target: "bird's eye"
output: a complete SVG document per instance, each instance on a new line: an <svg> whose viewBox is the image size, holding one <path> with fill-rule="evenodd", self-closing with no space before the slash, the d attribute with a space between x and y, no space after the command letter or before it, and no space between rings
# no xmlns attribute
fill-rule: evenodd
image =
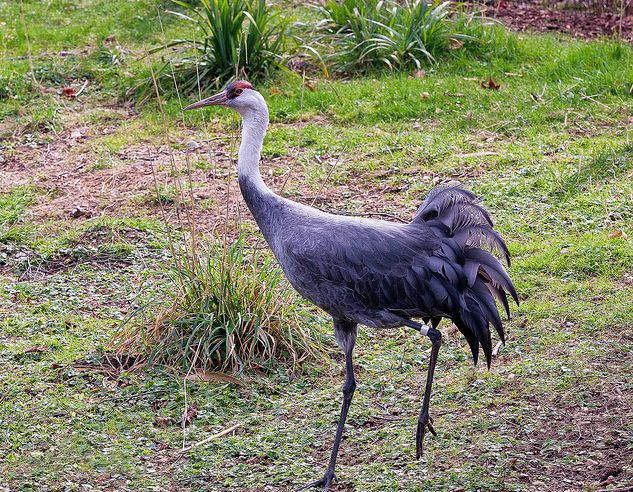
<svg viewBox="0 0 633 492"><path fill-rule="evenodd" d="M239 88L238 89L234 89L236 90L234 91L236 95L240 95L243 91L243 89Z"/></svg>

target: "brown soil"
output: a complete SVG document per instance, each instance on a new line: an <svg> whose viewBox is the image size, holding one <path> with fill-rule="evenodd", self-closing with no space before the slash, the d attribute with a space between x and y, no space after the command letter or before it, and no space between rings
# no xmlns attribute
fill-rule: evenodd
<svg viewBox="0 0 633 492"><path fill-rule="evenodd" d="M600 386L579 386L570 397L551 401L533 395L521 404L532 407L536 425L525 426L522 422L516 422L516 455L525 458L513 462L512 467L529 485L528 490L559 490L563 491L588 490L616 490L622 492L633 492L633 477L631 473L633 461L626 427L633 417L633 403L629 396L624 382L605 378ZM591 365L607 368L633 363L632 354L615 349L593 361ZM555 488L551 488L555 480L559 485Z"/></svg>
<svg viewBox="0 0 633 492"><path fill-rule="evenodd" d="M188 226L190 217L197 230L205 232L231 227L238 220L250 217L238 189L235 162L238 147L234 135L217 135L204 142L192 129L178 128L170 145L162 145L155 142L140 142L127 146L111 158L110 168L95 166L99 156L94 144L101 135L116 132L116 126L73 125L60 132L51 143L23 144L5 151L0 162L0 193L7 192L17 185L33 184L43 191L36 203L28 208L26 219L39 223L71 220L77 223L100 216L146 216L165 219L172 224ZM369 187L367 180L353 180L347 185L327 183L323 187L317 182L308 180L294 153L288 156L263 159L261 168L265 181L276 191L284 190L285 195L295 200L335 212L357 214L403 220L412 214L414 209L402 211L400 189L394 189L383 179L374 180L376 184ZM320 161L325 170L337 165L336 172L345 171L346 158L323 155ZM159 203L155 186L166 191L168 203ZM205 170L193 168L196 161L206 163ZM193 150L186 150L187 144L193 142L199 146ZM397 218L389 211L398 209ZM430 181L434 176L422 176ZM126 118L135 118L131 112Z"/></svg>
<svg viewBox="0 0 633 492"><path fill-rule="evenodd" d="M484 7L485 15L496 18L509 27L519 30L543 32L562 32L576 37L587 38L593 38L618 36L627 41L633 41L633 2L624 0L624 15L622 15L618 5L608 6L586 4L579 2L571 2L567 0L538 1L512 0L499 0L487 3Z"/></svg>
<svg viewBox="0 0 633 492"><path fill-rule="evenodd" d="M58 135L51 144L23 145L5 153L3 162L0 166L0 192L5 192L17 185L32 184L45 191L37 203L29 208L28 219L40 222L74 219L80 221L99 216L147 215L162 216L162 207L169 222L185 221L187 212L192 214L199 226L207 231L214 228L219 214L225 213L227 192L231 189L230 175L232 167L227 141L218 140L204 144L192 152L173 150L166 146L144 143L133 144L116 155L116 163L111 167L103 169L93 168L97 157L91 148L91 142L104 130L93 127L71 127ZM174 179L172 175L184 173L188 161L203 157L211 155L217 166L211 173L196 169L191 174L195 185L193 195L186 187L185 178ZM174 201L161 207L156 197L156 185L169 191ZM196 205L210 197L217 206L210 206L208 211L198 206L191 206L192 197ZM177 182L186 188L182 194L177 192ZM230 208L235 210L236 204L232 199Z"/></svg>

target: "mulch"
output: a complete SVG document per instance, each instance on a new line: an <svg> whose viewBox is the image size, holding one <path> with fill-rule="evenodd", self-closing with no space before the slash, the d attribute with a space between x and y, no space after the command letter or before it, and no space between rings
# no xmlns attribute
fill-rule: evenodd
<svg viewBox="0 0 633 492"><path fill-rule="evenodd" d="M625 41L633 42L633 0L624 0L624 10L622 16L618 4L609 6L595 4L553 0L548 2L513 0L497 0L483 4L483 9L486 16L495 18L511 28L522 31L551 32L562 32L578 38L589 38L618 37Z"/></svg>

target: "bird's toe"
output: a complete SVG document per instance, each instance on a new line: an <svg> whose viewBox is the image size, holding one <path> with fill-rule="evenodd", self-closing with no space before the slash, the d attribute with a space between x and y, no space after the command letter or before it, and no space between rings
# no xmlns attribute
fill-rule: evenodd
<svg viewBox="0 0 633 492"><path fill-rule="evenodd" d="M304 490L308 490L314 488L318 488L323 487L323 492L326 492L330 490L330 487L334 478L334 473L325 472L327 473L321 478L297 489L295 492L299 492Z"/></svg>
<svg viewBox="0 0 633 492"><path fill-rule="evenodd" d="M427 427L433 436L438 436L433 426L433 421L428 414L424 414L419 417L416 435L416 458L418 459L422 456L423 452L423 442Z"/></svg>

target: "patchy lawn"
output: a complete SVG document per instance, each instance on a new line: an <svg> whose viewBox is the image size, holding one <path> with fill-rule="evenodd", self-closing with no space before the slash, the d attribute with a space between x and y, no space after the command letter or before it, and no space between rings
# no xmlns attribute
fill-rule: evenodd
<svg viewBox="0 0 633 492"><path fill-rule="evenodd" d="M415 431L430 343L402 329L384 333L361 329L356 358L358 383L339 459L336 490L380 491L473 490L628 490L633 482L633 149L632 47L611 42L585 42L554 36L498 35L488 56L459 54L422 74L375 74L350 80L329 80L315 74L304 92L300 77L279 74L261 87L271 107L271 127L264 147L263 175L272 188L296 200L331 211L407 220L433 185L458 180L482 197L514 256L511 273L523 302L507 324L508 338L489 370L472 367L466 343L448 323L441 326L446 341L440 353L432 406L438 438L428 438L423 459L415 461ZM328 458L339 409L343 370L339 356L308 366L300 373L244 374L242 383L189 381L155 366L133 371L133 361L113 358L111 341L119 322L154 296L170 260L167 231L181 237L182 214L189 212L202 232L243 229L258 234L238 193L234 163L238 135L235 117L218 110L182 115L178 99L166 100L164 121L154 102L137 108L117 98L126 79L143 70L143 50L163 39L154 1L90 1L77 6L72 2L0 2L8 21L0 25L2 56L0 99L0 450L0 485L12 490L133 490L288 491L319 476ZM21 4L39 87L30 87ZM111 35L127 58L122 65L108 63L102 52L115 49ZM234 432L200 446L184 449L238 423ZM163 18L167 38L178 33L179 23ZM330 330L327 318L312 319L315 332ZM63 87L81 88L88 81L79 97L64 97ZM483 89L480 82L492 76L500 90ZM188 185L190 175L193 193L179 193L179 184ZM186 401L191 423L182 429ZM285 2L299 17L306 12Z"/></svg>

